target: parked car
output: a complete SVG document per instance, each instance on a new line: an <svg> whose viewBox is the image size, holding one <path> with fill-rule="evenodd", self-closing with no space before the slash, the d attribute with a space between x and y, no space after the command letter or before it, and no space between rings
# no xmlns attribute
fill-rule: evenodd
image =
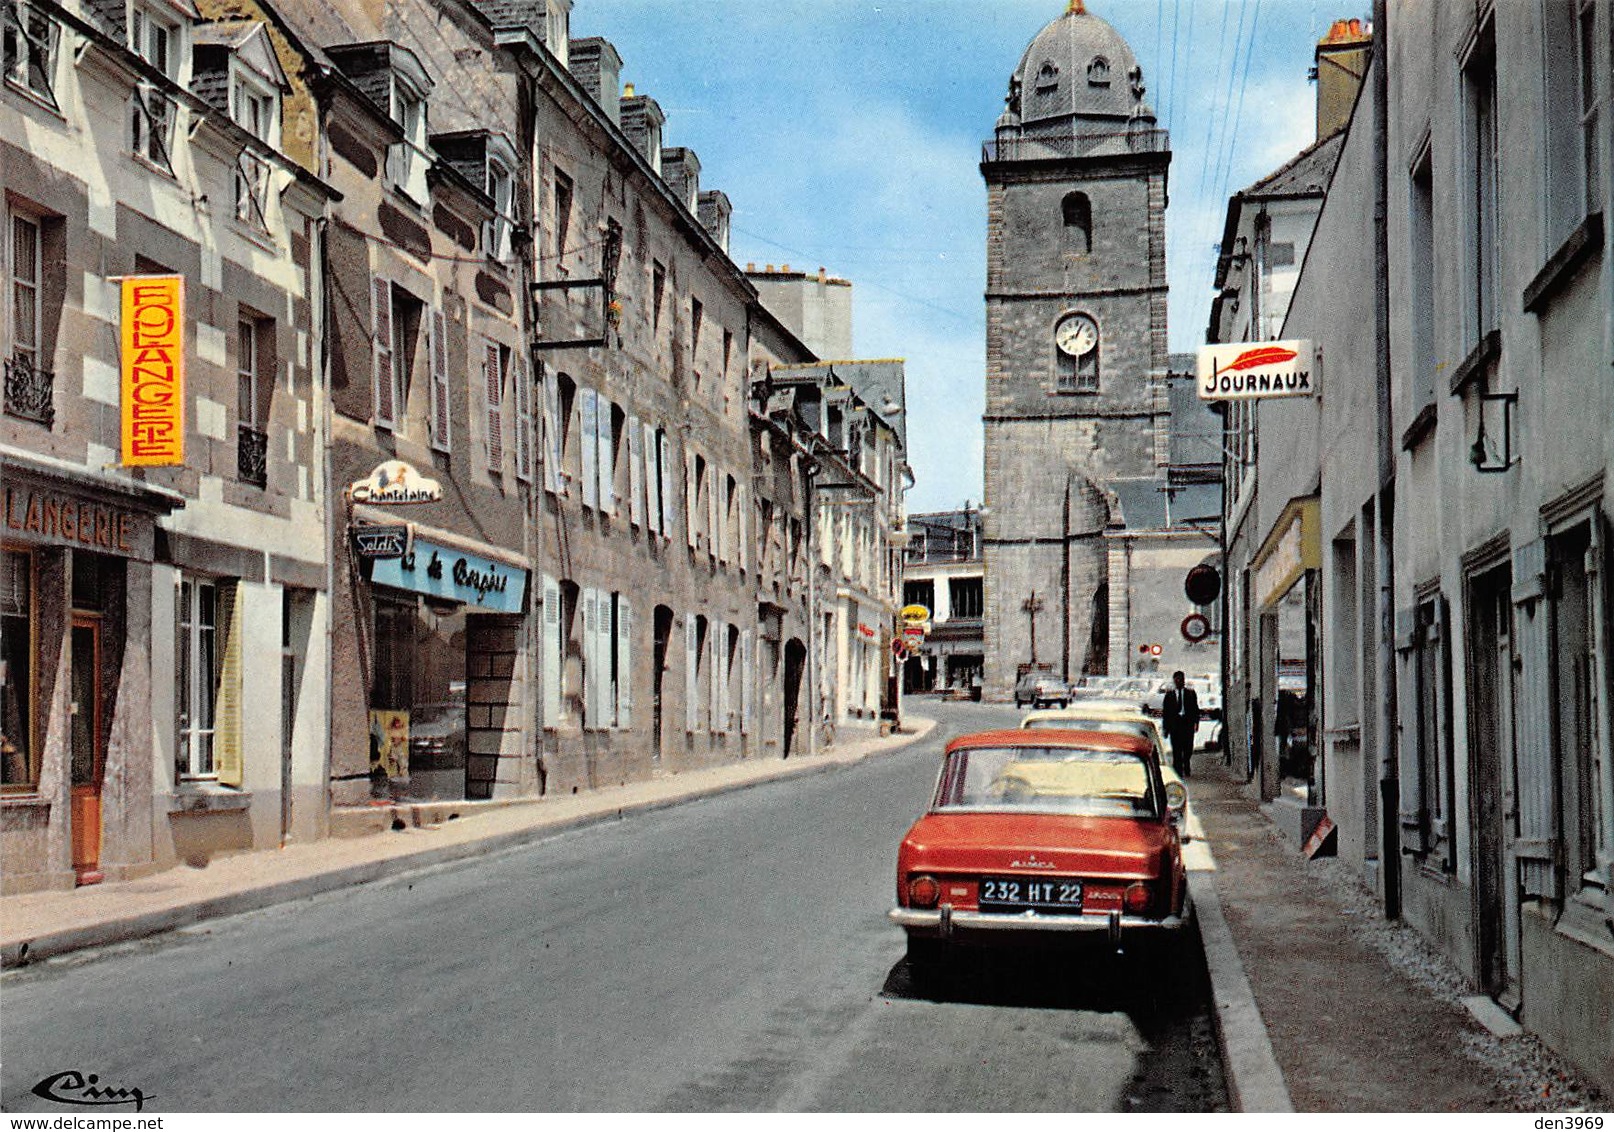
<svg viewBox="0 0 1614 1132"><path fill-rule="evenodd" d="M1069 686L1058 677L1046 672L1028 672L1020 677L1016 685L1014 695L1016 707L1029 705L1036 708L1055 706L1063 707L1068 705L1071 695Z"/></svg>
<svg viewBox="0 0 1614 1132"><path fill-rule="evenodd" d="M1180 938L1191 913L1177 820L1168 806L1157 746L1144 736L1112 732L1023 728L963 735L947 744L932 804L907 833L898 851L896 905L888 915L907 932L909 971L921 984L941 973L961 949L1056 941L1132 951Z"/></svg>
<svg viewBox="0 0 1614 1132"><path fill-rule="evenodd" d="M1154 746L1165 785L1167 803L1180 820L1184 841L1190 840L1186 825L1188 798L1187 787L1170 763L1170 756L1158 721L1125 701L1103 700L1077 700L1073 706L1065 709L1032 711L1023 718L1021 727L1036 729L1087 730L1133 734L1147 738Z"/></svg>

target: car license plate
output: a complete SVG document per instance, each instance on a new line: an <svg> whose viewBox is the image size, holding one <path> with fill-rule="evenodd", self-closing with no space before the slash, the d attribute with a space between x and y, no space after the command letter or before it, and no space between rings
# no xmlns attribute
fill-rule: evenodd
<svg viewBox="0 0 1614 1132"><path fill-rule="evenodd" d="M1051 878L985 878L980 881L978 904L982 911L1023 911L1030 910L1057 913L1080 913L1082 906L1082 886L1079 881Z"/></svg>

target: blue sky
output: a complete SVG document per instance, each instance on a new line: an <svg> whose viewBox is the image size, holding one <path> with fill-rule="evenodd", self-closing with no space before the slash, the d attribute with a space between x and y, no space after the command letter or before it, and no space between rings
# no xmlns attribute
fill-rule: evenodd
<svg viewBox="0 0 1614 1132"><path fill-rule="evenodd" d="M731 254L735 261L827 270L854 283L854 348L858 357L907 359L910 458L917 482L906 498L909 512L951 509L981 497L984 375L985 188L977 166L1021 54L1038 31L1066 9L1063 0L576 0L573 36L604 35L623 56L623 81L657 100L667 117L663 144L693 148L702 163L701 187L726 191L734 206ZM1368 0L1089 0L1089 11L1107 20L1129 41L1143 68L1148 100L1173 139L1167 226L1171 349L1185 352L1201 342L1209 311L1214 253L1229 195L1272 171L1313 140L1315 91L1306 78L1316 41L1335 18L1368 17Z"/></svg>

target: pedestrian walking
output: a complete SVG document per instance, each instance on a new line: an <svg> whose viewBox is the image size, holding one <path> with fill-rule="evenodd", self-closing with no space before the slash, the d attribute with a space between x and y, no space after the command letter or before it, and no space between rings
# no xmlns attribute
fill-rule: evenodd
<svg viewBox="0 0 1614 1132"><path fill-rule="evenodd" d="M1201 713L1195 690L1185 686L1185 674L1179 669L1173 673L1173 687L1167 690L1162 707L1162 724L1171 747L1173 768L1183 778L1189 777L1195 734Z"/></svg>

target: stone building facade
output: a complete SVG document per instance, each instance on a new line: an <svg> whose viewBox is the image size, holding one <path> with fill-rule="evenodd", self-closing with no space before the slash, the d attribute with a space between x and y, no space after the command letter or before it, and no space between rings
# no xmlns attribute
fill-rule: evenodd
<svg viewBox="0 0 1614 1132"><path fill-rule="evenodd" d="M308 51L269 9L252 2L7 3L0 105L0 189L5 201L5 413L0 419L0 478L4 478L3 778L0 825L7 892L130 878L180 861L322 835L326 822L324 759L327 594L324 394L319 361L319 222L333 194L319 173L317 100L307 80ZM178 411L136 415L124 382L144 390L137 405Z"/></svg>
<svg viewBox="0 0 1614 1132"><path fill-rule="evenodd" d="M1246 596L1235 611L1258 686L1277 647L1270 609L1299 569L1312 573L1321 697L1314 800L1336 824L1338 852L1377 889L1386 915L1410 923L1488 995L1604 1088L1614 1087L1614 935L1614 724L1614 596L1609 493L1614 456L1614 284L1603 223L1611 202L1610 51L1614 30L1605 4L1439 6L1394 2L1380 6L1373 64L1354 112L1280 333L1316 342L1324 369L1318 398L1260 404L1249 425L1259 488L1243 521L1257 550L1232 582ZM1242 707L1258 763L1275 756L1272 705L1253 693Z"/></svg>
<svg viewBox="0 0 1614 1132"><path fill-rule="evenodd" d="M1165 214L1170 145L1144 98L1143 76L1130 49L1114 28L1076 3L1035 37L1010 80L1008 105L981 160L988 193L985 461L985 695L992 700L1009 697L1018 671L1031 664L1065 676L1129 670L1131 637L1115 632L1111 608L1124 607L1126 557L1106 543L1106 533L1126 521L1111 481L1153 477L1159 466L1157 424L1169 411L1161 392L1167 374Z"/></svg>
<svg viewBox="0 0 1614 1132"><path fill-rule="evenodd" d="M6 1L0 115L5 233L3 480L0 853L7 891L127 878L170 864L390 822L389 802L427 808L573 791L749 757L786 757L823 741L814 721L845 665L824 652L847 585L887 613L901 503L901 366L869 369L873 415L832 443L823 420L773 409L774 371L817 361L728 257L729 198L701 187L698 156L662 141L665 118L652 99L620 88L621 58L605 40L570 40L570 0L388 0L387 4L269 5L253 0ZM188 382L161 430L120 385L120 278L163 276L169 338L161 358L184 361ZM184 441L169 466L131 466L120 410L139 411L138 444ZM828 491L859 494L873 519L855 530L820 518ZM873 677L851 712L872 722L883 701Z"/></svg>

